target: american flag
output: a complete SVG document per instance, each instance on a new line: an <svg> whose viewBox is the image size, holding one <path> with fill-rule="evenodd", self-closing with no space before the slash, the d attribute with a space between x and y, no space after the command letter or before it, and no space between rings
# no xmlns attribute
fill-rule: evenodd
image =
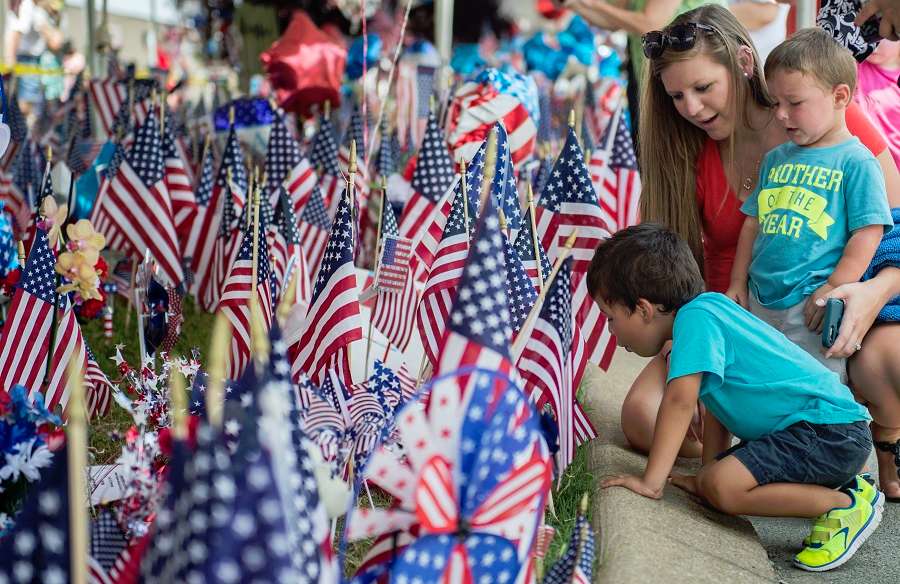
<svg viewBox="0 0 900 584"><path fill-rule="evenodd" d="M382 239L382 249L378 265L378 270L375 280L375 286L379 288L379 292L398 293L404 291L409 272L409 262L411 254L411 241L397 236L385 235Z"/></svg>
<svg viewBox="0 0 900 584"><path fill-rule="evenodd" d="M120 165L116 174L108 183L104 191L99 194L92 215L92 222L100 233L104 234L113 246L132 255L143 256L148 249L160 267L160 273L171 285L178 286L184 279L180 249L176 235L171 200L164 180L164 161L159 126L152 111L136 133L135 141L130 151Z"/></svg>
<svg viewBox="0 0 900 584"><path fill-rule="evenodd" d="M379 289L372 308L371 316L372 324L402 351L406 349L415 326L415 309L418 303L418 294L411 270L407 265L400 289L392 293ZM400 242L398 225L391 206L385 201L382 207L382 235L385 240L395 238Z"/></svg>
<svg viewBox="0 0 900 584"><path fill-rule="evenodd" d="M531 280L535 290L540 291L541 282L546 282L552 269L551 265L542 244L532 228L532 209L528 208L524 217L522 226L515 239L514 246L526 272Z"/></svg>
<svg viewBox="0 0 900 584"><path fill-rule="evenodd" d="M530 156L536 144L537 128L524 104L511 92L501 92L495 86L496 80L506 75L495 69L488 69L481 73L475 80L464 83L456 92L448 114L449 121L448 140L451 145L455 156L470 160L479 147L480 143L486 139L494 124L500 122L509 133L509 148L514 165L518 165Z"/></svg>
<svg viewBox="0 0 900 584"><path fill-rule="evenodd" d="M86 391L86 402L89 417L92 419L104 416L108 413L111 401L112 389L112 385L107 377L100 368L93 353L90 348L85 343L86 359L86 367L84 379Z"/></svg>
<svg viewBox="0 0 900 584"><path fill-rule="evenodd" d="M336 206L345 181L341 178L341 170L338 159L339 153L336 138L336 133L330 118L323 117L320 122L320 126L313 139L309 155L310 162L319 173L319 187L321 187L327 209L333 212Z"/></svg>
<svg viewBox="0 0 900 584"><path fill-rule="evenodd" d="M287 193L292 203L294 215L300 215L316 185L317 179L314 169L307 158L303 156L297 143L286 126L283 113L278 109L272 123L266 157L266 171L268 179L268 191L272 198L271 202L274 206L282 189Z"/></svg>
<svg viewBox="0 0 900 584"><path fill-rule="evenodd" d="M466 366L475 366L505 374L511 371L510 350L512 327L506 281L506 267L503 259L503 238L496 209L492 197L487 197L458 286L452 309L447 320L447 327L439 351L439 359L435 373L442 374Z"/></svg>
<svg viewBox="0 0 900 584"><path fill-rule="evenodd" d="M0 170L4 171L8 170L13 160L15 160L18 149L24 144L28 136L28 129L26 121L18 105L18 95L12 94L9 99L7 115L4 121L9 127L10 131L10 141L7 149L0 158Z"/></svg>
<svg viewBox="0 0 900 584"><path fill-rule="evenodd" d="M114 123L119 115L123 102L127 104L126 93L126 86L113 77L107 77L106 79L100 80L95 79L89 83L89 90L94 103L98 118L105 136L112 137L115 133Z"/></svg>
<svg viewBox="0 0 900 584"><path fill-rule="evenodd" d="M346 384L352 384L349 359L349 344L363 338L355 270L350 194L346 189L336 212L321 265L318 270L312 296L310 309L304 322L294 335L288 335L287 339L291 347L293 378L298 379L301 372L306 374L317 385L329 369L335 368L340 379Z"/></svg>
<svg viewBox="0 0 900 584"><path fill-rule="evenodd" d="M70 581L70 522L69 511L67 447L54 452L51 465L42 471L40 481L29 488L14 525L0 542L0 551L4 560L0 565L0 580L7 582L59 584Z"/></svg>
<svg viewBox="0 0 900 584"><path fill-rule="evenodd" d="M211 280L212 256L216 234L218 233L221 219L219 199L213 200L213 177L214 159L212 149L208 147L202 157L198 182L195 189L196 215L191 225L191 229L184 248L185 257L190 259L190 267L193 274L192 292L203 310L212 311L216 305L210 302L212 298L207 292L211 289Z"/></svg>
<svg viewBox="0 0 900 584"><path fill-rule="evenodd" d="M398 65L397 88L397 128L401 142L411 150L421 143L425 118L429 116L430 99L434 92L434 84L436 69L433 65L404 62Z"/></svg>
<svg viewBox="0 0 900 584"><path fill-rule="evenodd" d="M20 384L28 388L32 397L36 391L44 392L48 409L53 412L59 403L65 408L68 395L65 370L72 355L84 357L84 345L79 328L65 296L56 293L55 254L50 248L46 232L38 228L35 241L22 273L21 283L15 292L3 326L0 342L0 389L7 392L15 385ZM65 309L57 324L56 341L50 363L50 378L47 386L43 387L51 336L54 300L60 309Z"/></svg>
<svg viewBox="0 0 900 584"><path fill-rule="evenodd" d="M328 214L320 188L315 186L308 202L303 209L299 219L298 228L301 246L305 256L310 275L316 274L322 261L332 224Z"/></svg>
<svg viewBox="0 0 900 584"><path fill-rule="evenodd" d="M578 232L572 251L573 263L573 309L586 341L584 357L590 362L598 364L604 369L608 367L615 349L615 338L609 335L605 317L587 292L584 276L595 249L609 234L608 230L573 129L569 128L566 142L555 164L535 211L537 228L541 241L551 258L557 257L567 237L577 228Z"/></svg>
<svg viewBox="0 0 900 584"><path fill-rule="evenodd" d="M0 170L0 199L5 203L5 209L14 220L15 231L20 238L30 228L33 210L37 205L36 196L40 186L40 177L35 168L35 158L32 154L33 144L30 140L26 140L17 150L18 154L11 174Z"/></svg>
<svg viewBox="0 0 900 584"><path fill-rule="evenodd" d="M251 339L251 305L253 261L253 235L252 228L245 233L237 256L225 281L218 308L231 322L233 333L226 377L230 379L240 379L250 359ZM263 320L262 324L267 331L271 325L273 314L273 303L269 269L269 262L267 246L262 227L260 227L257 243L257 271L256 290L259 313Z"/></svg>
<svg viewBox="0 0 900 584"><path fill-rule="evenodd" d="M638 223L639 204L641 185L631 134L620 109L609 125L601 143L603 147L592 156L592 180L597 192L604 220L610 229L617 231Z"/></svg>
<svg viewBox="0 0 900 584"><path fill-rule="evenodd" d="M350 151L351 140L356 140L357 162L357 172L354 179L355 189L355 196L360 207L364 208L370 193L370 175L367 162L364 158L366 152L364 136L365 136L362 117L358 107L354 106L341 148L339 150L339 161L342 174L346 175L349 171Z"/></svg>
<svg viewBox="0 0 900 584"><path fill-rule="evenodd" d="M546 404L550 404L559 428L559 471L563 471L573 459L577 443L575 428L575 409L578 405L575 396L583 370L575 371L574 355L576 344L584 344L573 319L571 294L572 258L566 258L548 291L546 298L517 365L518 370L527 387L532 400L541 409Z"/></svg>
<svg viewBox="0 0 900 584"><path fill-rule="evenodd" d="M225 201L223 216L222 233L229 233L238 226L235 222L242 212L247 200L247 194L249 180L243 152L235 129L232 124L226 139L226 145L213 187L213 199L217 198L216 190L230 193L230 197L224 197Z"/></svg>
<svg viewBox="0 0 900 584"><path fill-rule="evenodd" d="M296 273L297 281L296 297L291 300L291 304L302 303L308 307L311 294L310 274L305 254L302 245L302 239L298 227L298 223L288 193L282 190L279 200L279 204L276 213L275 222L286 245L284 272L282 276L282 290L286 290L290 281Z"/></svg>
<svg viewBox="0 0 900 584"><path fill-rule="evenodd" d="M92 557L105 572L113 569L117 560L128 546L128 538L120 526L114 510L110 508L103 508L91 522L90 553Z"/></svg>
<svg viewBox="0 0 900 584"><path fill-rule="evenodd" d="M532 308L538 296L530 278L516 250L505 233L502 233L504 257L506 267L507 295L509 302L510 322L514 334L518 332Z"/></svg>
<svg viewBox="0 0 900 584"><path fill-rule="evenodd" d="M454 166L442 131L433 112L429 116L424 139L417 160L412 182L413 193L404 207L399 228L399 236L413 240L417 256L419 252L419 242L430 235L430 240L424 244L426 249L435 250L447 216L450 210L447 201L445 213L443 208L438 208L454 181ZM423 266L416 271L425 271L431 264L429 257L414 262ZM434 222L439 223L435 230L431 227Z"/></svg>
<svg viewBox="0 0 900 584"><path fill-rule="evenodd" d="M391 582L514 582L528 559L550 481L550 457L541 438L537 417L519 389L501 377L478 370L473 374L472 392L462 397L453 378L433 386L428 415L420 408L408 407L401 411L397 426L403 443L416 445L405 450L406 457L401 461L384 448L377 449L367 467L365 477L392 496L397 503L392 509L356 509L348 519L347 536L349 540L389 534L388 539L379 538L356 576L366 582L389 570Z"/></svg>
<svg viewBox="0 0 900 584"><path fill-rule="evenodd" d="M170 196L176 232L179 242L187 241L190 236L193 222L197 213L197 206L188 163L179 150L173 129L174 117L169 111L162 135L162 145L164 160L164 180Z"/></svg>
<svg viewBox="0 0 900 584"><path fill-rule="evenodd" d="M593 569L595 554L595 539L593 531L586 517L580 514L577 519L566 551L549 570L543 580L544 584L591 584L593 580Z"/></svg>
<svg viewBox="0 0 900 584"><path fill-rule="evenodd" d="M393 143L394 134L389 132L386 118L382 123L380 130L380 141L378 153L377 152L375 166L377 177L387 180L388 177L396 172L397 168L397 159L394 152Z"/></svg>
<svg viewBox="0 0 900 584"><path fill-rule="evenodd" d="M505 216L508 228L515 234L522 227L522 216L515 171L512 159L510 155L510 145L506 130L502 124L498 123L494 126L497 132L497 154L494 177L491 187L491 191L497 199L497 204Z"/></svg>
<svg viewBox="0 0 900 584"><path fill-rule="evenodd" d="M451 310L454 305L454 298L459 298L456 289L463 275L465 265L470 254L470 236L475 220L475 214L468 198L464 196L461 190L457 190L453 205L417 310L416 321L425 354L434 366L438 364L439 350ZM502 246L498 246L494 262L502 253Z"/></svg>

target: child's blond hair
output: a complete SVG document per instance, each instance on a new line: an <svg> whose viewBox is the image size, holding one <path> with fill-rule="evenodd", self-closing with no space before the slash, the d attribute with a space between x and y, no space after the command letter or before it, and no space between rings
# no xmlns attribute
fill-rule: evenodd
<svg viewBox="0 0 900 584"><path fill-rule="evenodd" d="M836 42L828 33L819 28L807 28L799 31L778 45L769 55L765 63L764 72L767 78L777 71L782 70L795 71L814 78L820 85L829 90L841 84L847 85L852 96L857 80L857 64L849 50Z"/></svg>

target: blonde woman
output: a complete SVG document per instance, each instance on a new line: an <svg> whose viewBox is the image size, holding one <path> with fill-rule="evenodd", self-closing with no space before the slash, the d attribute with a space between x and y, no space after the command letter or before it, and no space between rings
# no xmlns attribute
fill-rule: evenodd
<svg viewBox="0 0 900 584"><path fill-rule="evenodd" d="M644 34L643 48L650 65L642 93L640 129L640 151L643 185L641 219L666 224L686 239L704 271L707 290L723 292L727 289L741 222L740 204L755 190L761 159L767 151L788 140L786 134L774 118L773 103L762 74L762 66L749 35L729 10L712 4L681 14L665 29ZM862 351L854 351L847 368L856 397L866 402L874 419L873 430L875 441L900 441L900 368L884 357L886 348L900 346L900 325L893 324L857 331L859 337L850 340L849 347L866 346ZM622 407L622 428L631 445L645 451L651 445L656 416L665 388L667 366L665 349L637 377ZM882 137L855 106L847 112L847 127L875 154L884 172L890 207L900 207L900 176ZM900 496L900 482L889 454L880 452L882 488L889 497ZM700 456L702 435L702 415L698 417L680 452L685 456ZM890 274L872 280L869 286L881 285Z"/></svg>

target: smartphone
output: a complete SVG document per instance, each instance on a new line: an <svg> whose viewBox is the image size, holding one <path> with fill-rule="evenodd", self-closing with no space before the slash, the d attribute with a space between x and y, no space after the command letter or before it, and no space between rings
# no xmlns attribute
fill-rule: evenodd
<svg viewBox="0 0 900 584"><path fill-rule="evenodd" d="M832 347L838 336L841 322L844 310L844 304L843 300L832 298L827 300L823 322L822 339L822 345L826 348Z"/></svg>

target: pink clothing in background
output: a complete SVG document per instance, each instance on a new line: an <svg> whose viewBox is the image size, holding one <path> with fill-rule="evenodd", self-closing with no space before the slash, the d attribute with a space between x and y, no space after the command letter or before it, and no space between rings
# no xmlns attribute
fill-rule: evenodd
<svg viewBox="0 0 900 584"><path fill-rule="evenodd" d="M898 76L900 76L900 69L889 69L867 62L858 63L858 83L855 99L866 113L872 122L883 134L888 143L889 148L896 163L900 168L900 87L898 87Z"/></svg>

